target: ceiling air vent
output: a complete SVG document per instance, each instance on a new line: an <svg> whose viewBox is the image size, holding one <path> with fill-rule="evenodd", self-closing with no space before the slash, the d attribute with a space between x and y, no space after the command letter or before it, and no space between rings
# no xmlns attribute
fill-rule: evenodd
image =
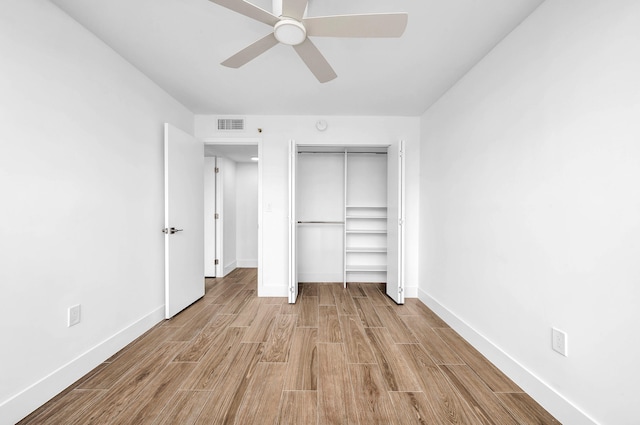
<svg viewBox="0 0 640 425"><path fill-rule="evenodd" d="M245 125L244 119L240 118L227 118L223 119L218 119L218 131L240 131L244 130Z"/></svg>

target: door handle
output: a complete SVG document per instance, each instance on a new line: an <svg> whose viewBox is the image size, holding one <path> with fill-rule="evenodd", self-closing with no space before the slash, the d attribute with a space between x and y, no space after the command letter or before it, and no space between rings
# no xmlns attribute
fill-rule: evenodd
<svg viewBox="0 0 640 425"><path fill-rule="evenodd" d="M175 233L183 231L183 229L177 229L174 227L170 227L172 228L165 228L161 231L164 233L167 234L175 234Z"/></svg>

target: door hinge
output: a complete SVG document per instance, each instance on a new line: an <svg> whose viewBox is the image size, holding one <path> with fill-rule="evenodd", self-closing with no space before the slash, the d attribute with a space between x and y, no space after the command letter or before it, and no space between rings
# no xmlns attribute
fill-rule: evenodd
<svg viewBox="0 0 640 425"><path fill-rule="evenodd" d="M294 293L295 292L295 288L293 287L291 287L290 290L291 293Z"/></svg>
<svg viewBox="0 0 640 425"><path fill-rule="evenodd" d="M215 217L213 218L218 219L219 219L219 213L215 213Z"/></svg>
<svg viewBox="0 0 640 425"><path fill-rule="evenodd" d="M219 173L219 169L220 171L219 167L215 167L215 173Z"/></svg>
<svg viewBox="0 0 640 425"><path fill-rule="evenodd" d="M170 234L174 234L178 232L182 232L184 230L182 229L177 229L173 227L169 228L165 228L161 231L164 233L170 235Z"/></svg>
<svg viewBox="0 0 640 425"><path fill-rule="evenodd" d="M214 262L215 265L219 265L219 260L217 259L215 259Z"/></svg>

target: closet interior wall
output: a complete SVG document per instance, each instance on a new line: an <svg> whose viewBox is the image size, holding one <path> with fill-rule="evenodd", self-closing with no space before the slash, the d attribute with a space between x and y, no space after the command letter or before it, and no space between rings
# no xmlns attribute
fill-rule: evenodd
<svg viewBox="0 0 640 425"><path fill-rule="evenodd" d="M343 282L344 196L345 190L344 153L314 153L300 152L297 159L296 206L298 224L297 235L298 282Z"/></svg>

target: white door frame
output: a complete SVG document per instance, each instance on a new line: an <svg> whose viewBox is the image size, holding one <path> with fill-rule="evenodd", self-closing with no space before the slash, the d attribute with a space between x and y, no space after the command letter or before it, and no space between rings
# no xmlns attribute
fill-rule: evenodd
<svg viewBox="0 0 640 425"><path fill-rule="evenodd" d="M397 275L399 292L397 297L391 297L400 304L404 304L404 275L405 269L404 252L404 239L405 189L404 141L400 140L396 142L359 142L355 141L350 143L320 143L322 142L297 143L293 140L289 142L295 147L295 151L297 154L297 148L308 146L337 147L337 148L358 147L386 148L390 150L397 150L399 161L398 189L400 197L399 201L398 244ZM297 241L289 237L289 267L291 267L292 250L297 250ZM293 281L291 277L292 272L290 269L288 290L291 290ZM389 179L389 170L387 170L387 179ZM291 169L289 173L289 178L291 178ZM387 282L390 281L387 274ZM290 181L290 191L292 190ZM291 200L291 193L289 197Z"/></svg>
<svg viewBox="0 0 640 425"><path fill-rule="evenodd" d="M215 267L216 271L215 277L220 278L225 276L224 270L225 268L224 243L224 221L225 217L223 213L224 211L224 180L223 171L220 171L221 163L220 157L215 157L215 167L217 171L215 173L215 203L214 212L218 218L215 221L215 258L218 262Z"/></svg>
<svg viewBox="0 0 640 425"><path fill-rule="evenodd" d="M263 157L262 148L262 138L234 138L229 137L225 138L201 138L200 140L206 145L249 145L258 146L258 263L257 284L258 297L260 295L263 285L262 279L263 259L263 209L262 207L263 203L262 199L263 195L263 170L262 161ZM221 230L216 222L216 239L218 240L219 230ZM216 181L216 187L219 187ZM221 268L224 266L219 264Z"/></svg>
<svg viewBox="0 0 640 425"><path fill-rule="evenodd" d="M215 241L217 241L217 225L215 217L216 205L217 200L215 196L211 200L207 195L213 188L213 194L217 194L217 189L216 185L217 179L215 172L217 157L205 158L204 157L205 168L204 172L205 190L205 197L204 201L205 209L205 221L204 225L205 235L205 264L204 269L205 277L220 277L218 274L218 265L215 265L212 260L218 258L216 250ZM213 235L214 246L209 246L210 239ZM213 171L211 168L211 162L213 165Z"/></svg>

